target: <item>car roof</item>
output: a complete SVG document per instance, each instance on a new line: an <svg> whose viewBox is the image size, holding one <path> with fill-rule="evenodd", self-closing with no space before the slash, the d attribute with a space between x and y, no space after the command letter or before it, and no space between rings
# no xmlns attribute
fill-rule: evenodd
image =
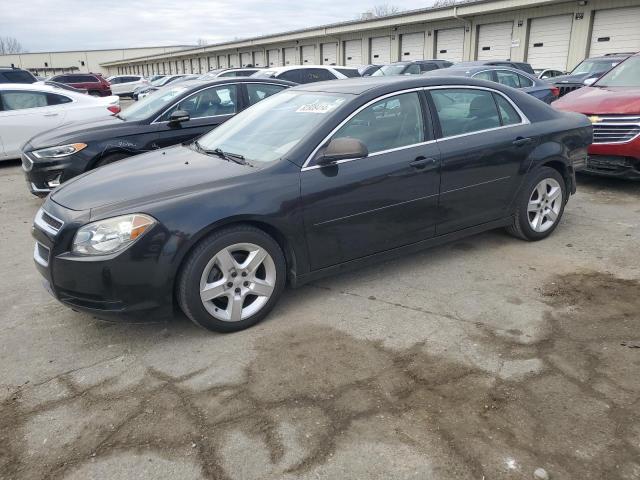
<svg viewBox="0 0 640 480"><path fill-rule="evenodd" d="M586 58L582 61L592 60L603 61L610 61L623 60L635 54L630 53L627 54L623 53L621 54L610 54L599 56Z"/></svg>
<svg viewBox="0 0 640 480"><path fill-rule="evenodd" d="M47 85L40 84L34 83L30 84L20 83L0 83L0 90L39 90L45 92L51 92L53 93L58 92L62 89Z"/></svg>
<svg viewBox="0 0 640 480"><path fill-rule="evenodd" d="M289 81L271 78L234 77L225 77L223 78L217 78L202 80L204 79L193 79L184 81L175 85L192 89L191 88L221 84L236 83L269 83L278 84L286 86L294 86L298 84ZM165 86L167 87L171 87L172 83Z"/></svg>
<svg viewBox="0 0 640 480"><path fill-rule="evenodd" d="M326 65L293 65L289 66L284 66L270 67L263 69L258 70L265 71L272 71L280 73L285 71L301 69L312 68L326 69L345 68L352 68L354 67L333 66L335 65L330 66Z"/></svg>
<svg viewBox="0 0 640 480"><path fill-rule="evenodd" d="M338 81L327 81L310 83L294 87L294 90L316 92L337 93L357 95L370 91L375 91L380 94L390 93L407 89L444 85L461 86L465 85L486 87L498 90L505 91L508 87L504 87L498 83L465 77L447 76L443 69L443 74L438 76L414 75L405 77L391 76L376 76L351 78Z"/></svg>

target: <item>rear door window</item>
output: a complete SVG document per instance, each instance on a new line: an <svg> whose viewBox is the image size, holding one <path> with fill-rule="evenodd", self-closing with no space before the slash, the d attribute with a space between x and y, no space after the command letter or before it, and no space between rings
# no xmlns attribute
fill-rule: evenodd
<svg viewBox="0 0 640 480"><path fill-rule="evenodd" d="M434 63L423 63L421 64L420 65L420 71L423 72L431 71L436 70L438 69L438 65Z"/></svg>
<svg viewBox="0 0 640 480"><path fill-rule="evenodd" d="M7 81L7 83L32 83L36 81L32 74L26 71L17 70L13 71L7 71L3 72L3 75Z"/></svg>
<svg viewBox="0 0 640 480"><path fill-rule="evenodd" d="M322 69L310 68L312 69L304 69L302 76L302 83L311 83L320 81L331 80L335 80L336 78L330 71Z"/></svg>
<svg viewBox="0 0 640 480"><path fill-rule="evenodd" d="M430 91L431 96L435 105L443 137L448 137L476 132L501 126L501 119L495 102L492 93L488 91L475 89L464 89L434 89Z"/></svg>
<svg viewBox="0 0 640 480"><path fill-rule="evenodd" d="M497 81L500 84L514 88L521 88L520 81L520 76L513 72L505 70L499 70L495 72Z"/></svg>
<svg viewBox="0 0 640 480"><path fill-rule="evenodd" d="M498 94L494 94L494 96L501 118L503 126L518 124L522 123L522 119L515 109L503 96Z"/></svg>
<svg viewBox="0 0 640 480"><path fill-rule="evenodd" d="M47 104L50 106L54 105L58 105L73 102L70 98L63 95L58 94L48 93L47 96Z"/></svg>
<svg viewBox="0 0 640 480"><path fill-rule="evenodd" d="M492 71L483 71L473 75L473 78L475 78L490 81L495 81Z"/></svg>
<svg viewBox="0 0 640 480"><path fill-rule="evenodd" d="M299 70L291 70L284 72L277 77L281 79L297 83L303 83L302 80L301 71Z"/></svg>

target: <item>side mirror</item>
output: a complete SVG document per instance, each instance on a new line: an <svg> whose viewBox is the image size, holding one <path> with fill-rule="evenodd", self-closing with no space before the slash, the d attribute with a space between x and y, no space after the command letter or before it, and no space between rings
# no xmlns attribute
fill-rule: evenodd
<svg viewBox="0 0 640 480"><path fill-rule="evenodd" d="M592 77L594 78L588 78L582 83L586 86L590 86L594 84L598 78L596 77Z"/></svg>
<svg viewBox="0 0 640 480"><path fill-rule="evenodd" d="M359 140L352 138L337 138L330 141L319 158L317 158L316 163L323 166L331 164L341 160L355 159L367 157L369 153L367 147Z"/></svg>
<svg viewBox="0 0 640 480"><path fill-rule="evenodd" d="M181 110L175 110L170 114L169 121L171 123L179 123L184 122L190 120L190 115L187 111Z"/></svg>

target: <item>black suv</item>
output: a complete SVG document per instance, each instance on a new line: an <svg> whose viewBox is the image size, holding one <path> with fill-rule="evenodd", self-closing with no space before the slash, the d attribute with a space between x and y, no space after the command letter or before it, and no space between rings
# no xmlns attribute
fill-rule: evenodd
<svg viewBox="0 0 640 480"><path fill-rule="evenodd" d="M559 89L559 96L562 96L572 91L579 89L585 85L584 81L591 80L595 81L615 66L633 54L631 53L615 53L597 57L589 58L584 60L579 64L567 75L557 76L552 79L552 83Z"/></svg>
<svg viewBox="0 0 640 480"><path fill-rule="evenodd" d="M421 74L426 72L450 67L454 63L444 60L433 59L435 60L400 61L381 66L378 70L372 73L371 76L384 76Z"/></svg>
<svg viewBox="0 0 640 480"><path fill-rule="evenodd" d="M37 81L36 77L30 72L26 70L21 69L12 67L0 67L0 83L20 83L29 84L33 83Z"/></svg>

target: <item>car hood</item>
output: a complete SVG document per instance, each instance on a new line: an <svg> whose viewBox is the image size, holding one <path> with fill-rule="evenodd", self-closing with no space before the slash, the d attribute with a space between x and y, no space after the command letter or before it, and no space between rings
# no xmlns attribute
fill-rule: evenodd
<svg viewBox="0 0 640 480"><path fill-rule="evenodd" d="M640 88L614 87L609 88L601 87L583 87L564 96L553 103L553 106L562 110L570 111L587 114L640 114Z"/></svg>
<svg viewBox="0 0 640 480"><path fill-rule="evenodd" d="M202 154L188 147L179 145L128 158L86 173L71 180L52 192L50 196L53 201L71 210L86 210L116 205L123 206L134 204L139 205L159 199L182 195L207 186L214 188L217 182L254 172L255 168L224 160L218 157Z"/></svg>
<svg viewBox="0 0 640 480"><path fill-rule="evenodd" d="M66 123L52 130L46 131L31 138L24 148L25 152L43 148L77 142L87 143L117 136L122 132L131 133L131 127L137 124L137 122L128 122L120 119L114 116L82 122L72 122Z"/></svg>

